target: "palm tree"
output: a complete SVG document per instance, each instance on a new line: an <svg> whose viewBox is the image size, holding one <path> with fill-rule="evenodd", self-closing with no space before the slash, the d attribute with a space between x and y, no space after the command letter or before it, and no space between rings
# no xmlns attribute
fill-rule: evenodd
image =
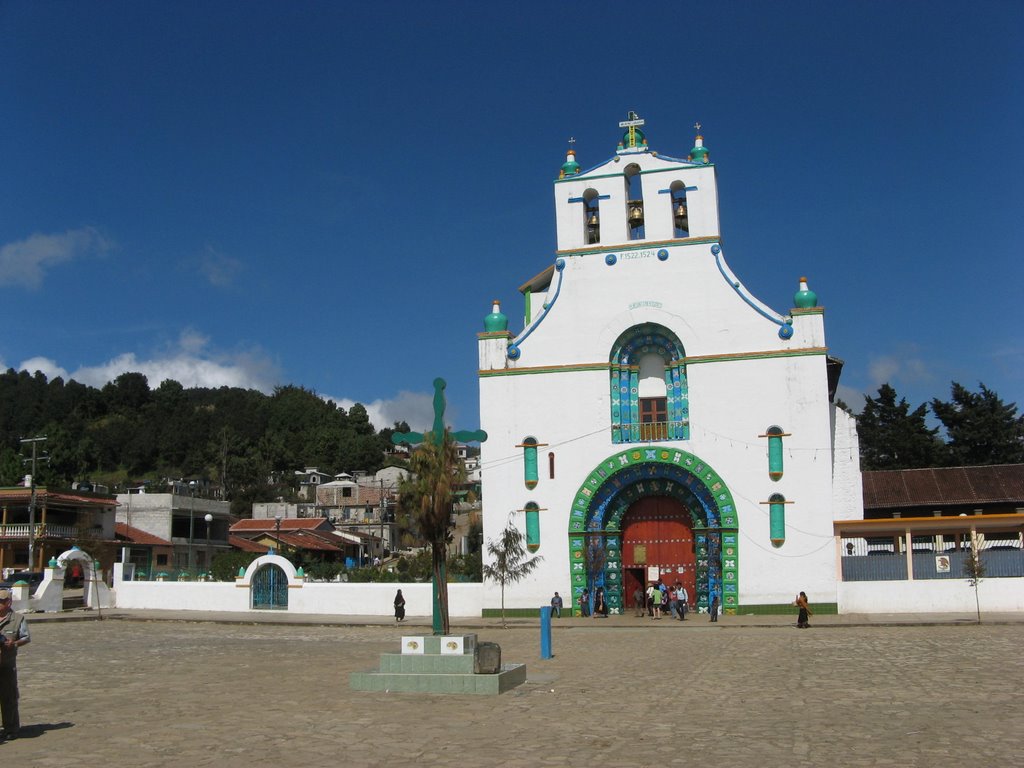
<svg viewBox="0 0 1024 768"><path fill-rule="evenodd" d="M518 582L532 572L543 558L541 555L526 560L526 549L523 544L524 536L510 520L497 541L489 540L487 544L487 550L493 562L483 565L482 570L484 578L497 582L501 588L501 616L503 628L507 628L505 617L505 585Z"/></svg>
<svg viewBox="0 0 1024 768"><path fill-rule="evenodd" d="M431 547L435 607L434 616L434 634L448 634L450 625L446 569L447 549L451 539L453 496L455 487L465 479L465 470L447 427L440 441L435 441L433 433L424 434L424 440L412 454L409 465L414 477L403 489L403 494L410 494L418 531Z"/></svg>

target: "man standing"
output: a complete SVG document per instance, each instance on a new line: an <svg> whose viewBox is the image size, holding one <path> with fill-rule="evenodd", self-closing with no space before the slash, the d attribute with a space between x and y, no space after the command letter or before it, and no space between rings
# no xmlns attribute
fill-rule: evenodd
<svg viewBox="0 0 1024 768"><path fill-rule="evenodd" d="M684 622L686 612L688 608L688 594L681 582L677 582L676 590L679 614L679 620Z"/></svg>
<svg viewBox="0 0 1024 768"><path fill-rule="evenodd" d="M18 707L17 669L16 664L18 648L30 642L30 637L27 624L23 617L12 610L12 596L10 590L2 589L0 593L0 709L2 713L3 732L0 736L0 741L17 738L20 730L20 721Z"/></svg>
<svg viewBox="0 0 1024 768"><path fill-rule="evenodd" d="M644 615L646 607L646 596L643 587L638 583L634 591L633 596L636 617L641 617Z"/></svg>
<svg viewBox="0 0 1024 768"><path fill-rule="evenodd" d="M556 590L551 600L551 613L554 618L560 618L561 612L563 605L563 600Z"/></svg>

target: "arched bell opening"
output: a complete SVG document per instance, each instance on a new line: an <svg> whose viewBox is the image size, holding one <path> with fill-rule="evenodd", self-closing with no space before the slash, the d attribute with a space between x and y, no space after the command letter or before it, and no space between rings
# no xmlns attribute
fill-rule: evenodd
<svg viewBox="0 0 1024 768"><path fill-rule="evenodd" d="M584 191L582 196L584 207L584 220L585 224L584 241L588 245L600 243L601 239L600 230L600 197L598 192L591 188Z"/></svg>
<svg viewBox="0 0 1024 768"><path fill-rule="evenodd" d="M689 215L688 206L686 198L686 188L684 182L676 180L672 182L669 188L671 193L672 218L675 238L684 238L689 237Z"/></svg>
<svg viewBox="0 0 1024 768"><path fill-rule="evenodd" d="M633 163L624 168L624 176L626 187L627 213L627 223L630 240L639 240L645 238L645 227L644 204L640 166Z"/></svg>

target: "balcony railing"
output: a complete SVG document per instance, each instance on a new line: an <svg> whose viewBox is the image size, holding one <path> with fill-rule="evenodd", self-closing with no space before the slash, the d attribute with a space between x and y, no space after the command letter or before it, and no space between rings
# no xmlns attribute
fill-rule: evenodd
<svg viewBox="0 0 1024 768"><path fill-rule="evenodd" d="M678 421L663 421L611 426L612 443L634 443L666 441L688 439L688 419Z"/></svg>
<svg viewBox="0 0 1024 768"><path fill-rule="evenodd" d="M35 538L44 538L74 539L78 534L78 529L72 525L60 525L36 523L35 528ZM0 539L29 539L30 524L7 524L0 526Z"/></svg>

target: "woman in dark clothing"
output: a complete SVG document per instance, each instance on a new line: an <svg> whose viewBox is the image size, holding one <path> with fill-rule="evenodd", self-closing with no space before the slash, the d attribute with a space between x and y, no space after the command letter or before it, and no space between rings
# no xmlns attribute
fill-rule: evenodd
<svg viewBox="0 0 1024 768"><path fill-rule="evenodd" d="M596 592L595 596L594 617L608 617L608 608L605 600L604 589L600 586Z"/></svg>
<svg viewBox="0 0 1024 768"><path fill-rule="evenodd" d="M809 615L814 614L809 607L808 600L805 592L801 591L797 596L794 604L799 608L797 628L809 628Z"/></svg>
<svg viewBox="0 0 1024 768"><path fill-rule="evenodd" d="M396 621L397 623L405 619L405 606L406 602L401 589L398 589L394 601L394 609Z"/></svg>

